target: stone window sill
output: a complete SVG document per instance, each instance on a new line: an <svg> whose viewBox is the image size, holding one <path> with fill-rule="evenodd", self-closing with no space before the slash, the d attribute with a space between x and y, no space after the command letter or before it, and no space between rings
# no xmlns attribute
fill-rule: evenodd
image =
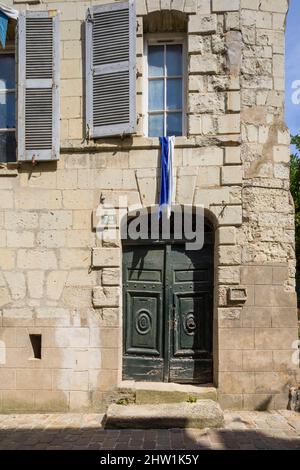
<svg viewBox="0 0 300 470"><path fill-rule="evenodd" d="M13 3L16 4L40 4L41 2L41 0L13 0Z"/></svg>
<svg viewBox="0 0 300 470"><path fill-rule="evenodd" d="M87 153L90 152L118 150L117 151L139 149L151 149L160 147L159 138L153 138L138 136L133 137L117 138L104 138L83 143L82 140L63 140L61 143L61 153L67 153L74 152L74 151ZM204 142L211 141L211 145L226 145L227 143L231 145L240 145L240 134L231 134L229 135L220 135L216 136L212 135L207 136L187 137L176 137L175 144L175 148L202 147Z"/></svg>

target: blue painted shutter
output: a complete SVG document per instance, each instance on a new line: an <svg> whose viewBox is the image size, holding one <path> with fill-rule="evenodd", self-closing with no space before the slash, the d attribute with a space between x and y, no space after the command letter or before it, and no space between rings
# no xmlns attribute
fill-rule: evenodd
<svg viewBox="0 0 300 470"><path fill-rule="evenodd" d="M59 159L59 127L60 121L59 98L59 13L51 11L25 11L20 13L18 25L18 111L17 134L17 153L19 161L50 161Z"/></svg>
<svg viewBox="0 0 300 470"><path fill-rule="evenodd" d="M87 132L90 138L94 138L134 133L136 126L136 24L135 1L109 4L92 6L88 11L86 23L86 61L87 65L86 76L86 110Z"/></svg>

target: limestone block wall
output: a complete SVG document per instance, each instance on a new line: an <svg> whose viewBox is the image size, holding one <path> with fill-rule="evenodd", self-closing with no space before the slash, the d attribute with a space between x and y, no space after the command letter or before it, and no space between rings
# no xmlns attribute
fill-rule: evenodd
<svg viewBox="0 0 300 470"><path fill-rule="evenodd" d="M98 207L106 203L118 207L120 196L127 196L128 206L147 207L157 204L160 160L158 139L145 137L143 133L145 116L143 50L145 17L150 12L174 9L186 13L188 20L187 42L188 46L187 136L176 138L175 159L175 185L176 203L194 205L203 204L216 229L214 325L214 379L222 406L234 408L286 407L289 388L296 382L299 365L293 360L297 335L294 284L294 212L289 190L289 135L283 120L284 26L287 4L286 0L211 0L137 0L137 93L138 131L134 137L87 141L84 124L84 20L88 6L107 1L47 2L40 5L6 0L13 8L60 9L61 16L61 159L56 163L9 165L0 169L0 409L7 411L103 409L114 396L122 377L121 243L119 239L112 241L106 231L102 239L97 236ZM32 359L31 334L42 335L42 359Z"/></svg>

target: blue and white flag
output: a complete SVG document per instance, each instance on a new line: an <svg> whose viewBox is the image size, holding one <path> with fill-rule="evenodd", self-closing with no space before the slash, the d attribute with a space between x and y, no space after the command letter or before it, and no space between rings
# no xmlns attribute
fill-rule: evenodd
<svg viewBox="0 0 300 470"><path fill-rule="evenodd" d="M174 148L175 143L175 136L169 137L160 137L161 153L161 184L160 191L159 214L159 219L164 209L166 209L168 218L170 218L173 199L174 194L173 175Z"/></svg>
<svg viewBox="0 0 300 470"><path fill-rule="evenodd" d="M7 15L0 10L0 42L4 50L6 43L7 30L8 26L8 21L9 19Z"/></svg>
<svg viewBox="0 0 300 470"><path fill-rule="evenodd" d="M17 20L19 15L18 11L6 6L1 3L0 4L0 42L4 50L5 47L7 34L8 24L9 18L16 20Z"/></svg>

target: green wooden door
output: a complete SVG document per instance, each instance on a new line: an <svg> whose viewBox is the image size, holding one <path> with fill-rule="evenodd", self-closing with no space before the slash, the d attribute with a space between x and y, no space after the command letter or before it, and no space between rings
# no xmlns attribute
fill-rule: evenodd
<svg viewBox="0 0 300 470"><path fill-rule="evenodd" d="M147 381L160 381L184 383L208 383L212 381L212 340L213 290L213 244L208 241L201 251L186 251L184 244L173 243L136 245L125 245L123 251L123 378L128 380Z"/></svg>
<svg viewBox="0 0 300 470"><path fill-rule="evenodd" d="M164 324L164 247L143 245L139 246L125 246L123 252L123 308L124 312L123 325L123 378L128 379L158 381L163 381L164 359L163 338Z"/></svg>
<svg viewBox="0 0 300 470"><path fill-rule="evenodd" d="M213 300L213 267L211 261L211 252L209 244L200 252L194 251L185 252L185 245L171 245L168 260L168 276L171 280L169 290L169 297L168 301L172 306L171 312L172 316L170 323L171 327L169 331L170 338L169 359L169 381L185 383L208 383L212 381L212 322Z"/></svg>

